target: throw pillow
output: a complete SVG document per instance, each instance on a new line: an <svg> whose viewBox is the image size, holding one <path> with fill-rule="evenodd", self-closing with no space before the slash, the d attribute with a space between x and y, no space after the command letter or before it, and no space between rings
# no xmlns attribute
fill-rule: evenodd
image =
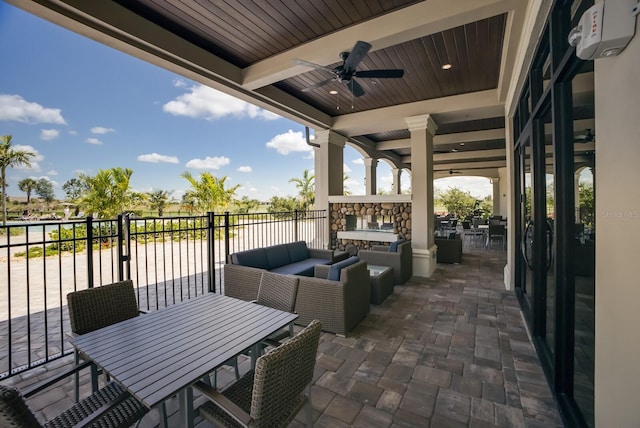
<svg viewBox="0 0 640 428"><path fill-rule="evenodd" d="M351 265L359 261L359 257L353 256L349 258L338 262L331 265L329 271L327 278L328 280L339 281L340 279L340 275L341 269Z"/></svg>
<svg viewBox="0 0 640 428"><path fill-rule="evenodd" d="M400 244L407 241L404 239L399 239L399 240L392 242L389 247L389 252L397 252L397 249Z"/></svg>

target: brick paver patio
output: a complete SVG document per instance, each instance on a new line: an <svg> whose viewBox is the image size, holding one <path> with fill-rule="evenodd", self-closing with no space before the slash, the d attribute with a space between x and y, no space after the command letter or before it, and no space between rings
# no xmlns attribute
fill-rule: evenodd
<svg viewBox="0 0 640 428"><path fill-rule="evenodd" d="M503 272L506 251L466 248L460 265L440 264L431 279L413 278L402 286L396 286L393 294L381 305L372 307L370 315L346 338L324 332L321 338L312 391L313 414L316 427L559 427L563 426L534 349L524 325L517 300L513 292L504 289ZM28 401L41 419L48 419L72 403L73 385L71 380ZM69 357L10 378L2 382L25 387L48 376L73 360ZM160 416L154 410L143 419L140 427L156 427ZM231 370L222 369L218 377L220 385L232 380ZM168 404L170 423L175 420L176 403L171 400ZM305 414L301 413L291 426L303 426ZM85 393L90 389L85 377L82 388ZM210 426L198 419L200 428ZM246 370L249 365L246 360L240 368Z"/></svg>

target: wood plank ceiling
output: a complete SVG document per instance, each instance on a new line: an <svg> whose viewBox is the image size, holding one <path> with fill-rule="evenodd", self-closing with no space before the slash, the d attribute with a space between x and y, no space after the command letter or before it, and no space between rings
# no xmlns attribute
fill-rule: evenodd
<svg viewBox="0 0 640 428"><path fill-rule="evenodd" d="M368 130L348 127L349 121L362 115L397 108L402 115L405 108L433 100L453 107L432 114L439 123L437 135L504 129L504 120L498 99L486 110L476 105L467 106L446 101L462 96L493 91L500 95L499 87L505 78L504 58L514 51L504 52L510 41L519 38L518 29L508 25L510 13L516 10L522 15L527 2L514 2L506 0L458 0L448 3L443 0L267 0L256 2L240 0L140 0L135 2L114 0L113 4L131 14L226 62L246 76L250 69L279 61L287 64L275 66L274 76L283 71L282 77L266 78L266 84L255 83L243 86L264 98L275 92L280 99L293 100L306 111L316 112L330 122L346 124L341 131L360 147L374 156L388 159L400 167L410 167L409 133L403 121L389 122L388 127ZM379 69L404 69L405 73L401 79L357 79L366 94L355 98L343 83L334 82L315 90L303 92L308 86L333 77L327 70L300 67L295 73L286 71L291 67L290 52L306 56L305 61L322 61L321 65L332 68L341 64L339 54L360 39L372 42L373 47L358 66L357 71ZM437 153L476 150L482 160L482 150L505 149L504 136L497 138L493 132L482 144L476 137L473 144L462 145L458 142L437 146ZM412 28L403 28L402 23L395 22L404 11L413 12L408 17L417 21ZM331 45L324 46L322 40L345 47L335 47L333 64L328 62ZM86 14L99 14L80 2L72 2ZM117 25L123 14L112 12L111 25ZM383 142L396 141L394 148L383 148ZM307 47L322 48L317 57ZM414 10L424 15L424 24L415 15ZM376 39L376 28L385 34ZM108 22L108 12L99 18ZM153 44L153 35L148 35L148 43ZM446 64L452 64L448 71L441 67ZM445 9L453 9L450 17ZM371 23L379 26L372 30Z"/></svg>

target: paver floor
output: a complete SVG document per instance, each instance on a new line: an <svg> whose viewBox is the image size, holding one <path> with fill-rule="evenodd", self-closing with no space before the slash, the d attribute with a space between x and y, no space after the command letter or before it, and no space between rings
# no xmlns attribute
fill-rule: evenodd
<svg viewBox="0 0 640 428"><path fill-rule="evenodd" d="M504 288L503 273L506 251L466 248L460 265L439 264L432 278L415 278L395 288L394 293L379 306L372 306L370 315L346 338L323 332L319 348L312 391L314 427L559 427L563 426L533 346L526 331L515 294ZM73 384L70 380L59 387L30 399L29 403L42 419L49 418L71 404ZM71 362L70 357L3 381L23 387L46 377L62 366ZM143 419L140 427L156 427L160 416L154 410ZM231 370L222 369L219 374L219 385L233 380ZM176 403L172 399L168 404L171 427L175 419ZM305 412L301 412L291 426L303 426ZM86 378L81 387L85 393L90 389ZM248 360L241 365L241 371L248 369ZM209 427L208 423L198 420L200 427Z"/></svg>

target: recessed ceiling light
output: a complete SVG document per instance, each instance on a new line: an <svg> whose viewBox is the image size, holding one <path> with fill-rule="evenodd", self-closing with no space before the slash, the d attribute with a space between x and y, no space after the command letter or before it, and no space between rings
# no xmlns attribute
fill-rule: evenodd
<svg viewBox="0 0 640 428"><path fill-rule="evenodd" d="M458 149L454 148L450 150L452 151L450 152L458 152Z"/></svg>
<svg viewBox="0 0 640 428"><path fill-rule="evenodd" d="M332 90L328 92L332 95L334 95L338 94L338 91L337 90Z"/></svg>
<svg viewBox="0 0 640 428"><path fill-rule="evenodd" d="M463 146L466 144L463 142L461 142L460 145Z"/></svg>
<svg viewBox="0 0 640 428"><path fill-rule="evenodd" d="M442 65L442 69L444 70L448 70L452 68L452 65L447 63L447 64Z"/></svg>

